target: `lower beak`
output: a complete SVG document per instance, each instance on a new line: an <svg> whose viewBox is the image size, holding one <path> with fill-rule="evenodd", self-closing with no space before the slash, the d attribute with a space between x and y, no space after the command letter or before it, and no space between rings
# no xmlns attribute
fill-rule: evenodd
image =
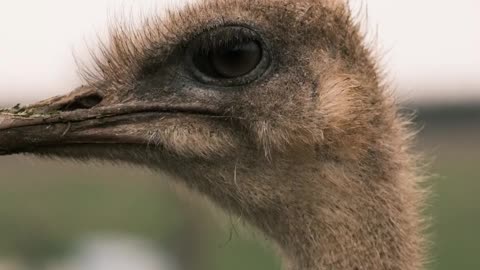
<svg viewBox="0 0 480 270"><path fill-rule="evenodd" d="M83 87L66 96L57 97L26 107L0 110L0 155L28 152L35 152L38 148L53 147L65 145L92 144L113 144L117 143L128 144L146 144L145 136L139 136L138 128L140 123L147 123L167 114L185 113L209 115L214 114L214 110L203 105L195 104L178 104L131 102L124 104L118 104L108 105L102 104L103 94L97 90Z"/></svg>

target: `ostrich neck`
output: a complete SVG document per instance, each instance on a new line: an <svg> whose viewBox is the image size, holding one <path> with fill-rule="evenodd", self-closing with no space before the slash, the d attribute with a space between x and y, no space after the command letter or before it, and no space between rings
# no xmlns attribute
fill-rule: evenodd
<svg viewBox="0 0 480 270"><path fill-rule="evenodd" d="M380 167L373 162L367 162L360 166L358 162L344 163L333 162L308 168L290 169L278 181L286 183L297 183L298 185L282 193L283 209L276 211L267 211L261 214L269 221L260 222L264 230L275 238L285 256L285 269L290 270L421 270L421 250L420 223L416 204L420 201L415 175L409 172L408 167L397 163Z"/></svg>
<svg viewBox="0 0 480 270"><path fill-rule="evenodd" d="M229 211L233 212L260 229L277 245L284 261L284 270L419 270L423 268L424 248L420 210L424 197L415 165L415 158L409 154L407 136L397 132L400 128L392 128L392 133L361 147L339 146L322 145L317 147L297 146L290 151L276 152L271 155L271 159L253 159L249 156L243 160L226 159L207 167L202 163L189 163L190 171L178 166L174 173L184 179L196 179L187 183Z"/></svg>

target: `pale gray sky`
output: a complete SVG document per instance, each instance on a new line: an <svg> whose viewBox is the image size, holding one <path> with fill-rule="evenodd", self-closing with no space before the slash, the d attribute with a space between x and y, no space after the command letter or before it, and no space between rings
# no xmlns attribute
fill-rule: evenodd
<svg viewBox="0 0 480 270"><path fill-rule="evenodd" d="M368 8L370 31L378 29L380 47L384 52L384 62L399 95L412 101L448 101L480 99L480 15L480 0L351 0L353 8L357 10L361 2ZM85 43L94 44L97 33L103 33L107 24L109 15L117 14L122 10L133 10L131 14L138 14L139 10L146 12L162 9L167 6L180 6L187 1L196 0L81 0L0 0L0 103L16 101L29 102L55 94L65 93L79 84L71 51L76 50L80 56L85 50Z"/></svg>

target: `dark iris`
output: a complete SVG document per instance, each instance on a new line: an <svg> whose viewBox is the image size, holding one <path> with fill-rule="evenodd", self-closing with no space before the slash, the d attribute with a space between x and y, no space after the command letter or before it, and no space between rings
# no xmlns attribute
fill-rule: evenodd
<svg viewBox="0 0 480 270"><path fill-rule="evenodd" d="M260 44L255 41L246 41L232 44L226 44L217 48L211 48L206 52L199 52L193 57L193 61L197 69L201 72L211 77L229 79L237 78L248 74L256 68L262 59L262 50Z"/></svg>

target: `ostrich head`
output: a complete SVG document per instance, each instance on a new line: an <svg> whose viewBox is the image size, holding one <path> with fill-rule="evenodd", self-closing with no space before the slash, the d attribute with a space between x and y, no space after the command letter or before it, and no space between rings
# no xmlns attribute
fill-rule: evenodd
<svg viewBox="0 0 480 270"><path fill-rule="evenodd" d="M170 14L167 18L148 18L139 30L126 26L115 26L108 43L100 48L95 68L85 72L89 82L66 96L53 98L28 107L5 110L0 115L0 154L24 153L87 160L94 159L132 163L169 173L192 189L202 193L226 209L239 215L262 230L279 246L288 269L420 269L422 256L417 207L421 197L409 148L407 122L400 117L377 69L375 62L345 4L339 1L319 0L209 0Z"/></svg>

